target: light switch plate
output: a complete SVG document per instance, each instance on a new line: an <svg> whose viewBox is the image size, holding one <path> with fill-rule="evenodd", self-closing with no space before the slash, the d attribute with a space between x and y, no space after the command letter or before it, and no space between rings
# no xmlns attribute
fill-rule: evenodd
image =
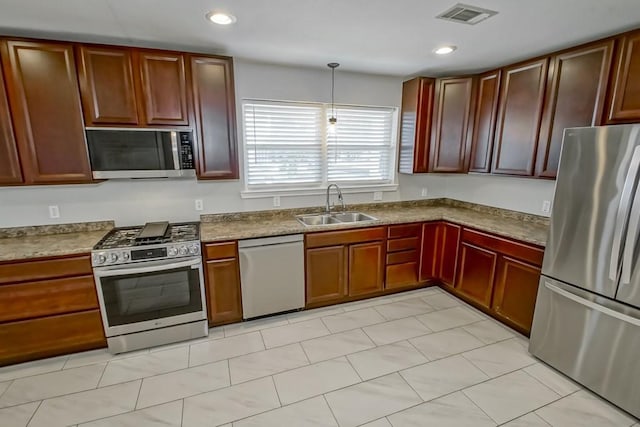
<svg viewBox="0 0 640 427"><path fill-rule="evenodd" d="M542 212L545 213L550 213L551 205L551 201L547 200L544 200L542 206Z"/></svg>
<svg viewBox="0 0 640 427"><path fill-rule="evenodd" d="M379 191L378 192L374 192L374 193L373 197L374 201L381 201L383 198L383 193Z"/></svg>
<svg viewBox="0 0 640 427"><path fill-rule="evenodd" d="M273 206L276 207L280 207L281 205L280 196L274 196L273 199Z"/></svg>
<svg viewBox="0 0 640 427"><path fill-rule="evenodd" d="M423 197L427 197L428 195L428 190L426 187L421 189L421 196Z"/></svg>
<svg viewBox="0 0 640 427"><path fill-rule="evenodd" d="M196 199L195 202L195 210L198 211L202 211L203 209L203 200L201 199Z"/></svg>
<svg viewBox="0 0 640 427"><path fill-rule="evenodd" d="M60 218L60 214L59 207L56 205L50 205L49 207L48 205L49 213L49 218L53 219Z"/></svg>

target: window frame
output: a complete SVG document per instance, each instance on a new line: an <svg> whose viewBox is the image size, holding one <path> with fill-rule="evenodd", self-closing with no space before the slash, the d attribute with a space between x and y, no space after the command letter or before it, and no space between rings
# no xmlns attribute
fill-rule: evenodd
<svg viewBox="0 0 640 427"><path fill-rule="evenodd" d="M296 184L281 184L248 186L248 172L249 152L246 141L245 104L262 103L266 105L277 104L321 107L321 123L328 123L328 119L331 112L331 103L243 98L240 104L242 143L242 155L243 163L242 168L243 190L241 194L241 198L257 198L277 196L296 196L325 194L326 188L329 184L328 177L328 126L321 126L321 148L322 152L321 165L321 181L320 185ZM386 183L346 182L338 183L345 194L358 193L396 191L398 188L396 164L398 158L399 108L395 106L381 106L350 104L335 104L336 109L341 108L386 109L391 112L391 119L389 156L390 182Z"/></svg>

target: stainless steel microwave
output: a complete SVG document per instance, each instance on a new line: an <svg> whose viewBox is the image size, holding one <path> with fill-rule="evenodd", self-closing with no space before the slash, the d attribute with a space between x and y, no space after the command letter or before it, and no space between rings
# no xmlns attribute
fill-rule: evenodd
<svg viewBox="0 0 640 427"><path fill-rule="evenodd" d="M194 142L193 130L182 130L103 128L86 128L88 148L93 178L98 179L145 178L195 177Z"/></svg>

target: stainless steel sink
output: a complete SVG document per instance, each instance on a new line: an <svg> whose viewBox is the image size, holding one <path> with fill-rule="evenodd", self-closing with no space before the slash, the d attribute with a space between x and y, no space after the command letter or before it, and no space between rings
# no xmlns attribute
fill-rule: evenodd
<svg viewBox="0 0 640 427"><path fill-rule="evenodd" d="M360 212L341 212L343 213L306 215L300 215L296 217L299 222L306 226L328 225L335 224L353 223L367 221L374 221L378 219Z"/></svg>

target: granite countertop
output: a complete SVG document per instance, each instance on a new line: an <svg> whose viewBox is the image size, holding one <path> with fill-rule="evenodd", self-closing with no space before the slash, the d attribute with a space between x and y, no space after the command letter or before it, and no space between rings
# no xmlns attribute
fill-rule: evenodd
<svg viewBox="0 0 640 427"><path fill-rule="evenodd" d="M94 245L110 230L114 227L113 221L101 221L84 223L55 225L47 226L19 227L0 229L0 262L7 261L30 259L36 258L90 253Z"/></svg>
<svg viewBox="0 0 640 427"><path fill-rule="evenodd" d="M313 226L304 226L295 219L295 215L318 212L322 209L298 209L215 215L202 215L201 220L201 241L211 242L313 232L427 221L443 220L489 232L498 235L542 246L546 244L548 225L548 218L479 205L445 199L421 201L348 206L350 211L358 211L374 216L378 220L359 223Z"/></svg>

